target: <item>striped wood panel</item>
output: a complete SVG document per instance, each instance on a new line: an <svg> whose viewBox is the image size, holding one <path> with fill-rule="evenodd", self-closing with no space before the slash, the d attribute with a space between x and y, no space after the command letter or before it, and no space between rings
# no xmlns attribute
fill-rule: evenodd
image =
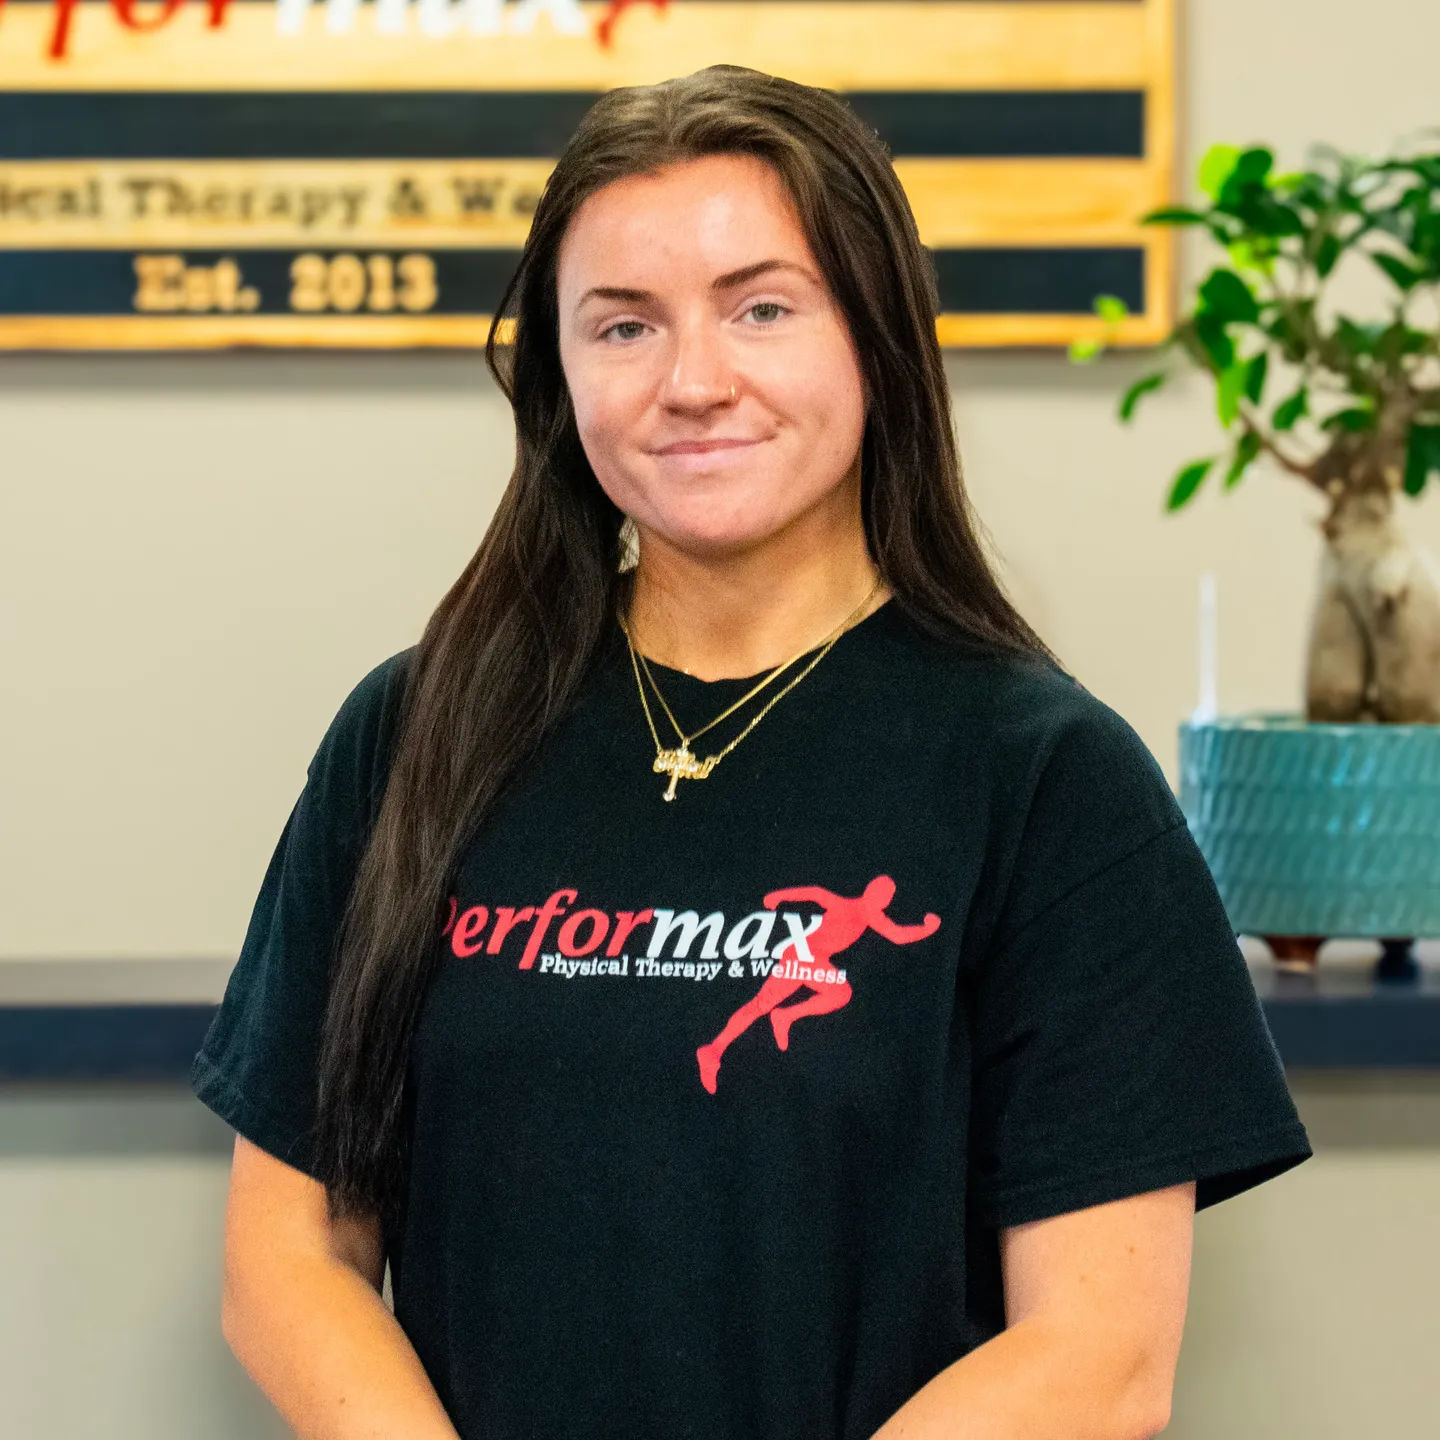
<svg viewBox="0 0 1440 1440"><path fill-rule="evenodd" d="M64 60L49 58L56 5L12 0L0 10L0 347L184 348L223 345L470 346L481 342L551 159L595 95L610 85L648 81L722 59L774 68L776 54L794 57L784 73L839 89L890 145L938 270L944 344L1062 344L1097 327L1089 312L1096 293L1119 293L1136 313L1122 328L1121 343L1151 343L1169 333L1172 265L1169 236L1139 228L1136 217L1169 197L1172 145L1172 0L922 0L679 0L662 14L645 5L626 11L609 52L587 35L560 34L543 19L532 33L422 35L409 10L409 34L379 34L373 4L358 8L349 34L330 34L324 5L311 5L298 35L280 35L268 0L236 0L217 30L194 2L153 33L127 32L106 4L77 4ZM603 7L582 7L592 25Z"/></svg>

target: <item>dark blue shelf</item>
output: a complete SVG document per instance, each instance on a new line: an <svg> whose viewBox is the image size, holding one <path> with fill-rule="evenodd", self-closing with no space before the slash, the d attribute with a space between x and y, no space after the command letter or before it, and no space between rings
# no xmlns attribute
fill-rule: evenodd
<svg viewBox="0 0 1440 1440"><path fill-rule="evenodd" d="M24 1005L0 1008L0 1081L184 1081L216 1008L213 1004Z"/></svg>
<svg viewBox="0 0 1440 1440"><path fill-rule="evenodd" d="M1440 1067L1440 985L1432 971L1410 981L1377 981L1371 971L1350 969L1328 974L1323 966L1315 975L1263 972L1255 977L1272 1035L1288 1068L1356 1068L1391 1069Z"/></svg>

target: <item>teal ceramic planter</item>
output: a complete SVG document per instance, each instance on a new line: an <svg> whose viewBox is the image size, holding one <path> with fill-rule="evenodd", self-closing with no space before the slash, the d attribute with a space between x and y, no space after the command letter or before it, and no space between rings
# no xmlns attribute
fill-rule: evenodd
<svg viewBox="0 0 1440 1440"><path fill-rule="evenodd" d="M1311 725L1298 716L1260 714L1181 725L1181 803L1193 833L1211 869L1236 932L1256 935L1354 937L1440 937L1440 725Z"/></svg>

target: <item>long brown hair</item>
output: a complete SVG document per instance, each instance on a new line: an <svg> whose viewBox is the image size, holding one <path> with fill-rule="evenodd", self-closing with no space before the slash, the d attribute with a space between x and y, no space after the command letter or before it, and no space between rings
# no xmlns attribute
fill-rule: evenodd
<svg viewBox="0 0 1440 1440"><path fill-rule="evenodd" d="M375 1213L391 1228L401 1216L407 1164L404 1089L410 1042L435 960L440 910L459 856L505 786L570 705L602 646L626 583L617 564L622 515L601 490L580 443L559 355L556 274L561 240L582 201L609 182L715 153L752 155L773 166L788 190L819 266L849 325L869 401L862 451L862 514L871 556L899 607L931 634L956 644L1040 655L1046 649L1008 601L990 568L961 483L945 373L935 330L935 273L888 155L877 137L836 95L741 68L721 65L661 84L611 91L591 108L549 178L499 315L514 322L513 343L501 347L493 330L486 359L515 412L516 458L512 477L479 549L438 607L412 657L387 789L355 882L334 968L320 1066L316 1158L334 1216Z"/></svg>

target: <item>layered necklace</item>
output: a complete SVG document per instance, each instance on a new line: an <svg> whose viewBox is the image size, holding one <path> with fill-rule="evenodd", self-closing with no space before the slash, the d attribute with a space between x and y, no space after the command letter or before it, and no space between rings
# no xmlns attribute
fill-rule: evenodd
<svg viewBox="0 0 1440 1440"><path fill-rule="evenodd" d="M840 637L858 621L883 583L879 578L860 604L820 644L812 659L756 712L733 739L720 750L700 760L691 749L692 743L751 702L814 649L809 646L765 675L742 696L707 723L686 735L665 699L644 656L637 649L624 618L618 619L626 640L645 717L656 749L652 771L670 776L663 800L674 801L679 780L702 780L749 735L779 701L804 680L825 657ZM647 694L646 681L678 738L678 745L667 749L661 742Z"/></svg>

